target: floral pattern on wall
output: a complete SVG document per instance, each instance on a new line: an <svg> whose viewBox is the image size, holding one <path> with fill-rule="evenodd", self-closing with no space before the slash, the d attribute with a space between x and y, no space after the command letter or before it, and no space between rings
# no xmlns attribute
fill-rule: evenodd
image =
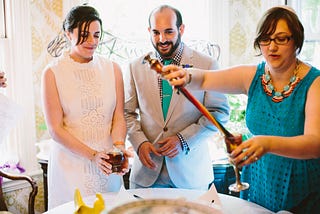
<svg viewBox="0 0 320 214"><path fill-rule="evenodd" d="M230 43L229 65L243 64L259 62L262 58L254 56L257 55L253 47L253 43L258 22L263 12L261 6L261 0L231 0L229 7L230 15L229 19L230 21L229 26L230 38L229 45Z"/></svg>
<svg viewBox="0 0 320 214"><path fill-rule="evenodd" d="M62 27L63 13L63 0L34 0L30 2L31 10L32 39L32 51L33 65L34 77L35 99L36 126L37 128L36 135L37 133L37 141L49 138L46 127L41 107L40 84L42 71L45 67L53 58L47 53L47 46L52 39L59 33Z"/></svg>

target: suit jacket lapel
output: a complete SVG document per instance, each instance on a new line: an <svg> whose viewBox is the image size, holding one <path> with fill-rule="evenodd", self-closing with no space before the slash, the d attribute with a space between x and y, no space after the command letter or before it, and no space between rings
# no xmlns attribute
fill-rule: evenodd
<svg viewBox="0 0 320 214"><path fill-rule="evenodd" d="M164 122L163 121L162 107L161 106L160 91L158 85L158 75L155 71L151 70L150 69L147 65L146 67L146 72L152 72L152 75L145 75L146 79L144 80L146 81L145 84L146 84L150 87L146 87L145 91L146 90L148 91L144 92L149 94L149 93L153 96L152 98L152 102L149 102L148 104L151 109L153 109L154 113L153 118L158 124L162 126Z"/></svg>
<svg viewBox="0 0 320 214"><path fill-rule="evenodd" d="M172 96L170 104L168 111L167 116L165 123L165 125L169 122L174 113L176 109L176 105L180 102L182 102L183 95L180 93L179 95L174 89Z"/></svg>
<svg viewBox="0 0 320 214"><path fill-rule="evenodd" d="M165 126L170 120L170 119L176 108L176 106L180 101L181 103L184 96L184 95L180 93L179 95L176 90L174 90L172 96L172 97L168 111L167 116L167 118L165 122ZM185 45L184 48L183 53L182 55L180 64L192 64L192 50Z"/></svg>

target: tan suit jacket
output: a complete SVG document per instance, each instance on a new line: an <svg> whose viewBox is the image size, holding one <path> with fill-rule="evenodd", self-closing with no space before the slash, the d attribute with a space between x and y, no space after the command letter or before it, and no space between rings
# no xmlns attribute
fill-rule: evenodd
<svg viewBox="0 0 320 214"><path fill-rule="evenodd" d="M207 143L213 139L212 137L216 129L182 94L173 93L166 121L164 121L161 104L160 93L158 85L158 74L149 67L148 63L142 64L143 56L129 64L128 71L125 78L126 82L126 93L125 110L128 127L128 138L136 151L143 142L147 141L154 142L157 138L161 139L166 137L175 135L178 131L187 142L190 148L190 152L186 155L183 151L173 158L165 157L166 164L169 176L174 184L180 188L200 188L213 181L213 170L211 160ZM213 92L195 91L189 91L209 109L218 120L223 123L227 122L229 110L226 97L221 94ZM149 169L142 165L136 154L133 164L129 181L147 187L153 184L158 177L162 166L164 157L158 157L152 154L152 158L158 167L154 170ZM206 69L212 69L217 68L218 64L208 56L204 55L189 48L185 44L182 56L181 64L191 64L195 67Z"/></svg>

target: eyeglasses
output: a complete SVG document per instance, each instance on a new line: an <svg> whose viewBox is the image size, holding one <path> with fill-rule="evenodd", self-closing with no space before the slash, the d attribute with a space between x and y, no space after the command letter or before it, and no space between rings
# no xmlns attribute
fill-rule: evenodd
<svg viewBox="0 0 320 214"><path fill-rule="evenodd" d="M272 39L270 38L265 38L261 39L258 43L262 46L266 46L270 45L273 40L276 43L274 44L280 45L284 45L288 44L288 43L292 38L292 36L286 36L284 37L276 37Z"/></svg>

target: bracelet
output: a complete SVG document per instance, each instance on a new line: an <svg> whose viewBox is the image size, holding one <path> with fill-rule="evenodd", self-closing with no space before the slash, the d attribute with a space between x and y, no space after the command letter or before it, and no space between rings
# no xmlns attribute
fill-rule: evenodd
<svg viewBox="0 0 320 214"><path fill-rule="evenodd" d="M93 150L93 152L91 160L94 160L95 157L98 152L95 150Z"/></svg>
<svg viewBox="0 0 320 214"><path fill-rule="evenodd" d="M123 146L126 144L122 141L117 141L112 144L115 146L120 146L118 145Z"/></svg>
<svg viewBox="0 0 320 214"><path fill-rule="evenodd" d="M189 78L186 84L190 84L192 79L192 73L190 72L188 73L189 77Z"/></svg>
<svg viewBox="0 0 320 214"><path fill-rule="evenodd" d="M124 145L126 144L122 141L117 141L112 144L116 145Z"/></svg>

